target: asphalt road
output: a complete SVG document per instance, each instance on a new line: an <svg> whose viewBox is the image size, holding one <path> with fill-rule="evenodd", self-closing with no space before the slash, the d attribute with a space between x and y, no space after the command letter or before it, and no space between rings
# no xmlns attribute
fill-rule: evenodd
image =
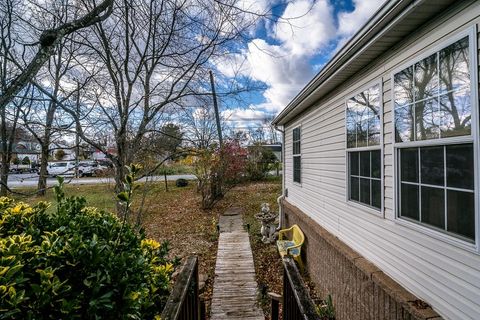
<svg viewBox="0 0 480 320"><path fill-rule="evenodd" d="M9 174L8 186L11 188L32 187L36 187L38 182L38 174L25 173L25 174ZM65 182L71 184L107 184L115 182L113 178L99 177L89 177L79 178L65 177ZM173 181L181 178L189 180L194 180L197 178L193 175L186 174L184 175L171 175L167 176L167 181ZM163 176L150 176L139 180L142 181L161 181L165 180ZM56 184L57 182L56 178L47 178L47 186L51 186Z"/></svg>

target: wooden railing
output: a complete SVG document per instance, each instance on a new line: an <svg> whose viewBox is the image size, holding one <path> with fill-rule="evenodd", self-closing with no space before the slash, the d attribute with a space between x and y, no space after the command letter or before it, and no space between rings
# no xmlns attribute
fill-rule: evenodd
<svg viewBox="0 0 480 320"><path fill-rule="evenodd" d="M162 313L161 318L163 320L200 320L204 318L200 311L200 307L198 283L198 259L195 255L187 258L178 276L171 294Z"/></svg>
<svg viewBox="0 0 480 320"><path fill-rule="evenodd" d="M320 318L316 311L315 305L310 296L307 288L297 268L293 259L289 257L285 257L283 260L284 273L283 284L283 298L273 294L270 294L272 305L272 320L278 320L279 306L280 301L283 300L282 310L283 320L320 320Z"/></svg>

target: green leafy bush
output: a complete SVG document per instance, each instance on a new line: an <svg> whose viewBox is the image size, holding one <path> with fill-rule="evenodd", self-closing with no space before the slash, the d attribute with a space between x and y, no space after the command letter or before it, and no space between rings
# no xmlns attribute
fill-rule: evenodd
<svg viewBox="0 0 480 320"><path fill-rule="evenodd" d="M274 153L269 149L263 146L259 145L254 145L248 148L248 159L246 169L247 178L252 181L257 181L265 179L269 171L275 169L278 165L278 161Z"/></svg>
<svg viewBox="0 0 480 320"><path fill-rule="evenodd" d="M66 198L60 188L56 189L58 205L54 211L48 203L41 202L33 206L4 197L0 197L0 319L149 319L158 318L168 297L170 279L175 264L166 259L169 244L146 239L143 232L137 233L129 224L124 224L113 214L86 206L85 199L76 197Z"/></svg>

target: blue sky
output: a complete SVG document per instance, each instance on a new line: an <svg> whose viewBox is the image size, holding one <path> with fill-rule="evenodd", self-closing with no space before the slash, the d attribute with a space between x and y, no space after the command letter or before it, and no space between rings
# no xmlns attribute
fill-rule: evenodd
<svg viewBox="0 0 480 320"><path fill-rule="evenodd" d="M269 11L280 18L259 21L251 33L249 40L225 61L216 64L219 76L228 79L234 76L242 81L248 81L263 89L243 94L241 99L236 101L227 99L222 102L223 115L233 120L250 119L240 125L252 124L251 119L259 119L278 114L288 103L323 66L333 55L373 14L385 0L292 0L287 2L282 0L243 0L244 7L251 11L263 12Z"/></svg>

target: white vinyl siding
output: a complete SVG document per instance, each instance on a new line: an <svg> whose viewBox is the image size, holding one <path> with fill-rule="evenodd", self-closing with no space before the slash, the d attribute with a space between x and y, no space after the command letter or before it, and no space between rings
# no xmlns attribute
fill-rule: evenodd
<svg viewBox="0 0 480 320"><path fill-rule="evenodd" d="M287 200L373 263L411 292L428 303L446 319L480 319L480 254L475 251L422 231L395 218L393 124L392 86L391 75L398 67L407 64L417 56L426 53L467 29L480 24L480 3L476 1L461 11L448 13L448 15L411 35L410 39L376 60L360 74L350 80L285 126L285 174L285 186L288 190ZM383 157L383 215L364 214L369 212L368 208L348 201L346 137L345 130L345 101L373 81L381 79L383 110ZM292 129L302 124L302 186L293 183L292 168ZM478 102L473 106L478 109Z"/></svg>

